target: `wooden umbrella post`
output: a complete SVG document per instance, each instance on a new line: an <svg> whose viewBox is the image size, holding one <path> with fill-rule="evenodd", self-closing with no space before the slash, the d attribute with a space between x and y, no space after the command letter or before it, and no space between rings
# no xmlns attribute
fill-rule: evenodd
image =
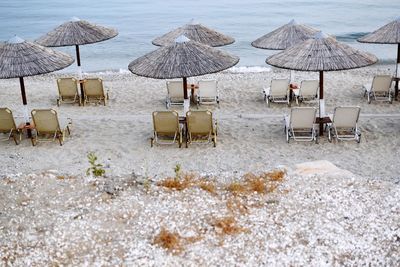
<svg viewBox="0 0 400 267"><path fill-rule="evenodd" d="M321 71L319 72L319 76L320 86L319 84L320 89L319 94L319 127L319 135L322 136L323 134L323 115L325 115L321 113L321 103L323 99L323 86L324 82L323 75L323 71Z"/></svg>
<svg viewBox="0 0 400 267"><path fill-rule="evenodd" d="M78 65L79 77L80 82L79 85L80 83L81 96L82 104L84 100L84 95L83 84L81 80L82 79L81 70L80 53L79 49L79 45L75 45L76 49L77 67Z"/></svg>
<svg viewBox="0 0 400 267"><path fill-rule="evenodd" d="M184 93L183 91L184 95L184 99L188 99L187 88L187 77L183 77L183 87Z"/></svg>
<svg viewBox="0 0 400 267"><path fill-rule="evenodd" d="M27 102L25 89L23 77L19 77L21 92L22 100L24 107L24 117L26 126L28 126L27 129L27 133L29 138L33 137L32 136L31 130L29 126L30 125L29 116L27 113Z"/></svg>
<svg viewBox="0 0 400 267"><path fill-rule="evenodd" d="M398 45L397 58L396 69L395 86L395 100L397 100L399 88L399 80L400 78L398 73L400 70L399 71L400 59L400 42Z"/></svg>

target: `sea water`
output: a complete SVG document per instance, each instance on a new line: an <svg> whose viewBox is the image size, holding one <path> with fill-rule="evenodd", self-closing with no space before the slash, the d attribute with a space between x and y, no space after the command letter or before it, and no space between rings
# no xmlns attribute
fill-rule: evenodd
<svg viewBox="0 0 400 267"><path fill-rule="evenodd" d="M303 23L335 36L339 40L359 49L370 52L378 56L380 63L394 63L397 51L397 45L360 44L356 39L400 17L400 0L341 0L337 1L321 0L293 0L289 1L271 0L130 0L0 0L0 41L6 41L15 35L25 39L32 41L73 17L78 17L100 25L116 28L120 32L116 38L99 43L81 46L81 60L84 71L126 71L129 63L133 60L157 48L150 43L153 39L193 20L235 38L234 44L219 48L241 57L237 66L239 70L259 71L269 67L264 60L277 51L259 49L252 47L250 43L261 36L295 19L299 23ZM74 47L57 48L76 57ZM75 72L77 68L73 65L62 71Z"/></svg>

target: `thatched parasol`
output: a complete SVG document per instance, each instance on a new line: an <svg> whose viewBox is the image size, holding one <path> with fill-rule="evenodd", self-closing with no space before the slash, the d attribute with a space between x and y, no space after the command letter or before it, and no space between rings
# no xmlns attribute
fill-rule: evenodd
<svg viewBox="0 0 400 267"><path fill-rule="evenodd" d="M176 38L182 35L184 35L191 40L214 47L222 46L232 44L235 40L231 37L218 32L207 27L199 23L193 22L193 19L191 22L183 26L169 32L160 37L155 38L151 43L157 46L162 46L169 45L175 43Z"/></svg>
<svg viewBox="0 0 400 267"><path fill-rule="evenodd" d="M193 41L182 35L176 39L175 43L170 45L161 47L156 50L145 55L131 62L128 67L131 72L140 76L159 79L183 78L183 84L184 98L188 100L187 89L187 77L191 77L214 73L227 69L235 65L239 62L239 58L231 55L225 52L203 44Z"/></svg>
<svg viewBox="0 0 400 267"><path fill-rule="evenodd" d="M324 115L321 111L321 107L324 107L323 96L323 71L337 71L358 68L371 65L377 62L377 58L373 55L353 48L337 41L333 38L326 35L319 31L314 37L314 38L304 41L266 59L266 63L273 66L286 69L302 71L319 71L320 83L320 91L319 95L320 99L320 118ZM322 130L320 127L320 132L322 135Z"/></svg>
<svg viewBox="0 0 400 267"><path fill-rule="evenodd" d="M74 62L73 58L66 54L39 45L35 43L29 42L16 36L4 44L0 44L0 79L19 78L23 103L25 111L25 119L28 124L29 122L29 117L27 109L27 102L23 77L43 74L62 69L70 65Z"/></svg>
<svg viewBox="0 0 400 267"><path fill-rule="evenodd" d="M302 24L298 24L295 20L291 20L290 22L259 38L252 42L251 45L257 48L275 50L283 50L296 44L311 38L318 30L308 26Z"/></svg>
<svg viewBox="0 0 400 267"><path fill-rule="evenodd" d="M388 44L398 44L397 54L396 75L395 94L395 98L397 98L398 92L398 84L400 76L399 70L400 66L400 17L395 20L387 24L375 31L365 36L358 39L357 41L364 43Z"/></svg>
<svg viewBox="0 0 400 267"><path fill-rule="evenodd" d="M79 79L82 79L82 74L80 58L79 45L91 44L107 40L112 38L118 35L118 31L114 29L100 26L78 18L72 18L72 20L64 23L56 28L45 35L35 41L39 44L48 47L56 47L71 46L75 45L76 51L76 56L78 68L79 75ZM81 85L81 91L83 91L82 84ZM82 95L83 98L83 92Z"/></svg>

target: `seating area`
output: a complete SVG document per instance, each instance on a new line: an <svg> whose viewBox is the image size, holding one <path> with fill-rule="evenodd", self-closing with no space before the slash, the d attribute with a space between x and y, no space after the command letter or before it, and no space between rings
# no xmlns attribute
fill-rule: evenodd
<svg viewBox="0 0 400 267"><path fill-rule="evenodd" d="M376 75L373 79L371 84L367 84L363 85L363 93L364 97L367 97L367 100L369 104L370 104L372 100L379 101L387 101L392 104L394 94L394 90L392 87L392 81L393 79L391 75Z"/></svg>

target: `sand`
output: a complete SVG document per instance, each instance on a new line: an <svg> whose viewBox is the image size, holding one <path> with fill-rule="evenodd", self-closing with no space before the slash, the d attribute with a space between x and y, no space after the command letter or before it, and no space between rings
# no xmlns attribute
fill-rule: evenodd
<svg viewBox="0 0 400 267"><path fill-rule="evenodd" d="M93 105L82 107L66 104L56 107L57 90L55 78L66 74L55 74L26 78L25 82L29 108L55 108L62 119L71 118L73 122L72 134L61 147L57 142L40 143L34 148L26 137L17 147L12 141L0 141L0 177L1 253L15 253L15 265L47 265L51 263L90 265L112 264L179 265L242 265L281 264L305 265L366 264L389 265L400 262L399 227L400 208L398 199L400 178L398 167L400 136L400 102L387 103L379 102L368 103L362 96L361 85L370 82L375 73L393 73L386 66L339 72L325 73L325 97L327 113L340 105L356 105L361 107L360 127L362 133L361 142L329 142L326 136L320 138L319 144L299 142L286 143L283 125L283 115L289 113L289 108L281 104L266 105L262 96L262 87L267 86L272 78L289 77L289 72L279 70L257 73L235 73L225 72L203 77L218 79L221 103L219 108L211 107L219 124L218 146L194 144L185 149L174 146L150 146L152 131L151 113L155 110L165 110L165 81L142 78L128 73L98 73L89 75L103 78L111 98L107 106ZM220 197L210 196L198 189L170 192L157 187L156 182L172 174L176 164L180 164L184 170L218 178L219 183L228 182L248 172L261 172L279 168L289 170L285 180L272 198L280 200L270 208L267 203L270 196L250 196L262 204L262 208L253 208L249 214L237 216L238 224L250 226L250 232L226 237L222 244L205 217L226 212L226 193L219 193ZM130 177L150 177L153 182L151 194L146 193L139 185L124 188L120 194L105 204L99 200L102 191L91 187L94 178L84 176L88 167L87 154L91 151L95 152L106 171L105 181L124 181ZM180 255L174 255L152 244L153 237L162 226L188 236L201 225L209 225L202 240L188 245ZM0 80L1 105L12 109L16 116L22 116L21 101L18 79ZM341 176L332 171L310 174L295 171L297 164L323 159L339 167ZM296 81L318 77L316 73L295 72ZM123 222L114 223L114 218L122 215ZM84 214L81 220L72 219L80 212ZM20 199L22 193L29 195L26 202ZM57 179L57 177L73 177L70 179ZM322 169L330 169L324 164Z"/></svg>

